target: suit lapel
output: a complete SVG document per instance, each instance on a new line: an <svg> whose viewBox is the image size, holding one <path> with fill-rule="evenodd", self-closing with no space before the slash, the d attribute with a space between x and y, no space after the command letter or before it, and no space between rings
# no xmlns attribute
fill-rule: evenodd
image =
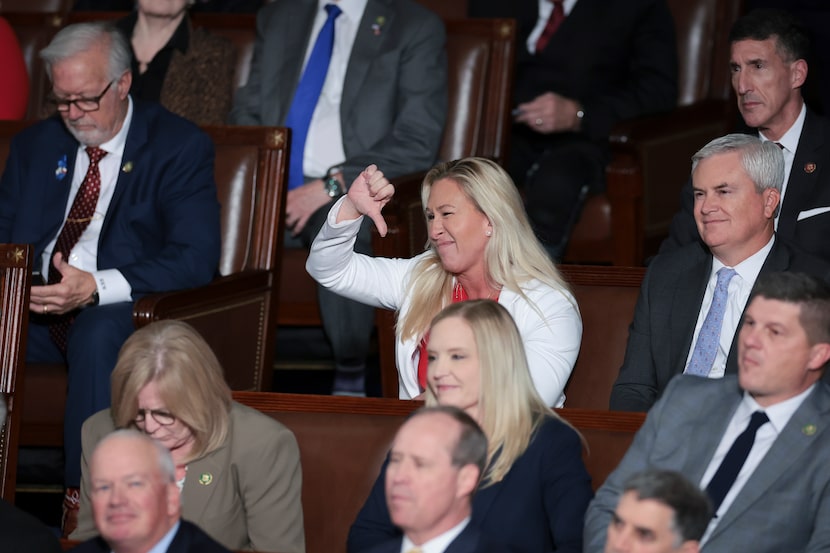
<svg viewBox="0 0 830 553"><path fill-rule="evenodd" d="M777 229L778 235L784 239L790 240L794 238L798 214L808 204L808 200L819 182L819 177L823 164L826 160L826 156L821 156L819 151L828 137L824 136L823 129L818 118L812 111L808 109L791 170L787 186Z"/></svg>
<svg viewBox="0 0 830 553"><path fill-rule="evenodd" d="M261 76L265 84L263 98L268 104L276 102L273 108L276 115L273 124L284 125L289 110L297 87L302 76L303 65L307 48L316 40L316 36L312 37L311 33L318 5L317 0L306 0L299 6L293 6L275 15L277 26L266 31L274 38L274 42L264 41L275 51L259 53L264 57L262 64L267 64L269 59L275 59L274 71ZM298 0L290 0L299 4ZM277 51L281 55L274 55Z"/></svg>
<svg viewBox="0 0 830 553"><path fill-rule="evenodd" d="M830 399L825 386L820 380L813 391L794 414L737 496L713 532L710 540L726 530L749 508L767 494L768 489L784 473L794 465L804 464L803 457L811 446L819 440L828 439L826 428L820 424L824 414L830 411Z"/></svg>
<svg viewBox="0 0 830 553"><path fill-rule="evenodd" d="M392 36L395 31L395 21L397 13L389 0L368 0L362 19L359 24L344 80L340 109L341 123L346 126L349 115L359 98L359 92L362 87L373 61L380 54L382 44L386 41L386 37Z"/></svg>
<svg viewBox="0 0 830 553"><path fill-rule="evenodd" d="M101 237L108 236L108 229L113 220L117 215L119 203L126 190L131 187L136 175L149 170L148 167L141 167L142 163L153 163L150 159L140 160L141 153L148 143L148 116L140 101L133 100L133 111L123 153L116 183L112 198L103 223L99 239L99 249Z"/></svg>
<svg viewBox="0 0 830 553"><path fill-rule="evenodd" d="M182 495L183 501L183 518L190 520L201 520L214 494L218 490L227 488L221 478L232 478L231 474L226 473L222 468L229 466L230 449L226 443L217 450L188 464L187 473ZM220 496L219 500L226 500Z"/></svg>
<svg viewBox="0 0 830 553"><path fill-rule="evenodd" d="M692 341L697 320L697 314L700 310L712 267L712 255L707 253L701 256L699 261L694 263L690 269L677 275L677 285L674 292L672 312L682 314L679 318L670 322L670 342L669 367L673 374L680 374L685 370L686 362ZM689 313L689 316L681 316L685 313Z"/></svg>

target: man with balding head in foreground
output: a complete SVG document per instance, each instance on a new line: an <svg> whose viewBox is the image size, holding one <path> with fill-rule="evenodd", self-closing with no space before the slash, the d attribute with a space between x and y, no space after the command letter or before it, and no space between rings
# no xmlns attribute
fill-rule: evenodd
<svg viewBox="0 0 830 553"><path fill-rule="evenodd" d="M108 436L98 444L92 456L90 466L92 489L91 497L94 520L100 536L82 544L74 550L80 552L144 553L184 553L188 552L225 553L230 552L213 540L198 527L181 519L180 493L175 478L175 466L168 450L147 436L133 430L119 430Z"/></svg>

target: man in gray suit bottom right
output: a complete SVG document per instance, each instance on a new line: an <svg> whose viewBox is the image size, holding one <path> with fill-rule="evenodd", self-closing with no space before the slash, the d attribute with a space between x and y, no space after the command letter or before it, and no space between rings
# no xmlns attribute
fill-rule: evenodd
<svg viewBox="0 0 830 553"><path fill-rule="evenodd" d="M701 542L702 553L730 553L738 550L762 553L830 551L830 384L820 380L830 357L830 286L822 281L797 272L762 274L755 283L738 338L738 374L716 380L688 375L676 376L648 415L623 460L598 491L586 514L585 553L602 553L609 524L626 480L634 473L653 468L678 471L708 492L715 512Z"/></svg>

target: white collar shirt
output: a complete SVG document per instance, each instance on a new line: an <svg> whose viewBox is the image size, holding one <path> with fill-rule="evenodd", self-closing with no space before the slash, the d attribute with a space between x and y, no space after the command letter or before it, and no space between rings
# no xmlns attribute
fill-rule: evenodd
<svg viewBox="0 0 830 553"><path fill-rule="evenodd" d="M781 190L781 199L779 203L779 212L775 220L775 228L777 228L782 206L784 202L789 180L793 165L794 158L806 118L806 104L803 104L799 115L794 123L785 133L777 143L783 146L782 151L785 163L785 172ZM766 142L770 140L759 131L759 137Z"/></svg>
<svg viewBox="0 0 830 553"><path fill-rule="evenodd" d="M401 553L408 553L413 550L419 550L423 553L443 553L455 539L466 527L471 519L471 517L467 517L462 522L445 532L420 545L415 545L405 534L402 540L401 549Z"/></svg>

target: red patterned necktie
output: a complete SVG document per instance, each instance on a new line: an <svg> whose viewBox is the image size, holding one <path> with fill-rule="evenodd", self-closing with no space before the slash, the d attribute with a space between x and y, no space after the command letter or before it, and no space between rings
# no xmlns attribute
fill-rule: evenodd
<svg viewBox="0 0 830 553"><path fill-rule="evenodd" d="M99 161L108 153L97 147L86 147L90 162L86 175L79 189L68 214L64 225L58 237L52 256L58 252L62 253L62 258L67 261L72 250L93 218L99 195L101 183L101 178L99 168ZM50 325L50 334L53 340L62 352L66 352L68 330L74 318L70 313L58 317L56 321ZM55 284L61 281L61 275L50 259L48 278L48 284Z"/></svg>
<svg viewBox="0 0 830 553"><path fill-rule="evenodd" d="M563 4L563 0L550 0L554 5L553 10L541 34L536 43L535 52L538 53L544 49L553 35L564 20L565 16Z"/></svg>

